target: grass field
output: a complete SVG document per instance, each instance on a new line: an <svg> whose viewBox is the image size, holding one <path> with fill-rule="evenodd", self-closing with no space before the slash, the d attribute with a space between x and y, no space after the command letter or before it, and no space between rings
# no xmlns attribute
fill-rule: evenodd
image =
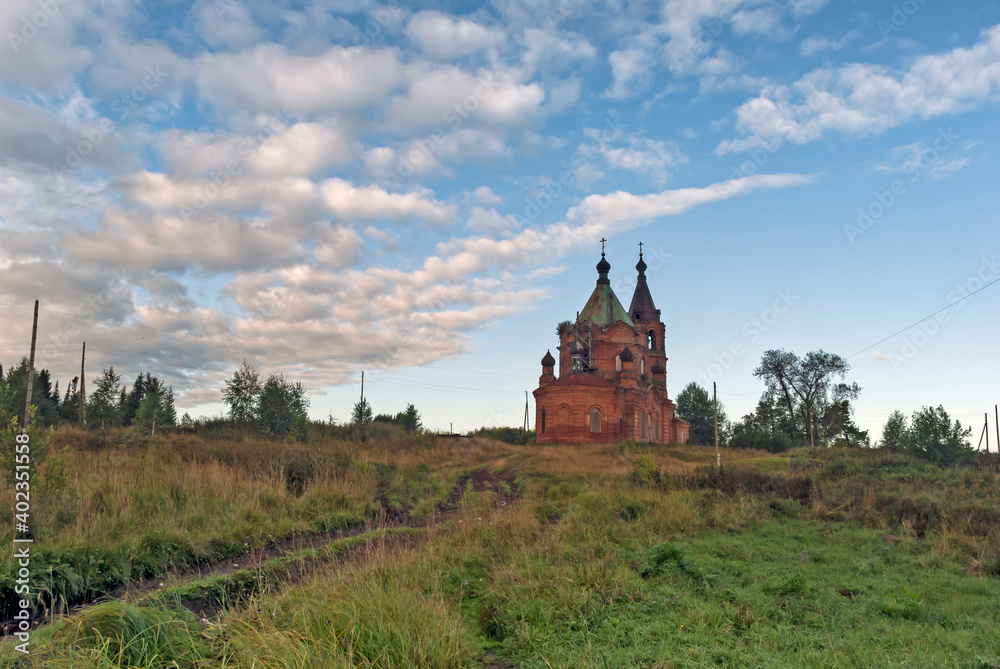
<svg viewBox="0 0 1000 669"><path fill-rule="evenodd" d="M514 446L480 438L463 443L384 431L359 442L319 435L308 447L178 433L136 448L93 442L77 432L55 433L73 472L62 489L38 498L34 584L53 608L72 606L33 632L30 662L13 651L10 640L0 645L0 662L10 666L93 667L741 667L1000 667L1000 475L989 469L943 470L910 458L874 451L803 451L781 457L723 449L723 471L714 470L714 448L640 445Z"/></svg>

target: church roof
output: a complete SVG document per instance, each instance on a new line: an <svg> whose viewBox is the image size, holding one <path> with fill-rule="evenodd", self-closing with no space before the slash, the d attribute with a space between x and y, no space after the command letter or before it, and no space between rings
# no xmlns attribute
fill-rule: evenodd
<svg viewBox="0 0 1000 669"><path fill-rule="evenodd" d="M660 321L659 316L652 299L647 283L645 275L646 264L644 262L640 252L640 257L636 268L638 272L637 282L629 309L628 314L639 319L646 321Z"/></svg>
<svg viewBox="0 0 1000 669"><path fill-rule="evenodd" d="M635 325L609 285L604 284L597 286L585 305L584 309L580 312L579 321L590 320L594 325L606 326L617 321L622 321L631 326Z"/></svg>
<svg viewBox="0 0 1000 669"><path fill-rule="evenodd" d="M622 321L630 326L635 325L615 294L610 285L607 275L610 269L610 265L602 252L602 258L597 267L599 274L597 285L579 316L578 321L589 321L595 325L606 326L617 321Z"/></svg>

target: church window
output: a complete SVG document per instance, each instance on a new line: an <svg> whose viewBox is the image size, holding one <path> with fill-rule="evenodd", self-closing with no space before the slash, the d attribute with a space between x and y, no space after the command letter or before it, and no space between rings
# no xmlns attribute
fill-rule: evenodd
<svg viewBox="0 0 1000 669"><path fill-rule="evenodd" d="M590 416L590 431L593 433L601 433L601 413L600 409L595 407L596 408L591 409Z"/></svg>
<svg viewBox="0 0 1000 669"><path fill-rule="evenodd" d="M616 355L615 359L615 363L616 371L622 371L622 362L620 356L621 355Z"/></svg>
<svg viewBox="0 0 1000 669"><path fill-rule="evenodd" d="M645 374L644 361L645 363L644 358L640 360L640 375Z"/></svg>
<svg viewBox="0 0 1000 669"><path fill-rule="evenodd" d="M651 442L653 440L652 427L652 418L651 414L647 414L646 419L646 435Z"/></svg>
<svg viewBox="0 0 1000 669"><path fill-rule="evenodd" d="M546 412L544 408L541 412L541 416L540 433L544 433L546 429Z"/></svg>
<svg viewBox="0 0 1000 669"><path fill-rule="evenodd" d="M565 430L570 429L573 425L573 418L572 411L568 405L562 405L557 410L556 420L557 430Z"/></svg>
<svg viewBox="0 0 1000 669"><path fill-rule="evenodd" d="M659 418L658 414L654 416L654 437L657 441L661 440L660 433Z"/></svg>
<svg viewBox="0 0 1000 669"><path fill-rule="evenodd" d="M655 349L655 332L651 330L648 334L648 347L651 351Z"/></svg>

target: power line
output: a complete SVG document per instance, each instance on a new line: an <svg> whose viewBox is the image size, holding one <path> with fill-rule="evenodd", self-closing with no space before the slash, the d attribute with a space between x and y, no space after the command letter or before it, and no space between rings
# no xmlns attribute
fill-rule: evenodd
<svg viewBox="0 0 1000 669"><path fill-rule="evenodd" d="M950 303L946 306L916 321L892 334L857 352L849 356L845 359L850 359L908 330L915 326L956 305L987 288L999 282L1000 282L1000 277L967 294L960 299Z"/></svg>

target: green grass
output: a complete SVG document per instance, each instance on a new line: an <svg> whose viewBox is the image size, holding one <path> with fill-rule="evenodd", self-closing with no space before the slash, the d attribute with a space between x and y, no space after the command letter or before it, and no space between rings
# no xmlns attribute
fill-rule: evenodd
<svg viewBox="0 0 1000 669"><path fill-rule="evenodd" d="M1000 476L991 471L941 469L900 456L846 450L795 453L795 458L823 460L823 469L789 473L788 457L729 451L721 474L709 469L656 476L585 472L559 449L543 469L534 467L545 447L474 446L478 451L442 451L423 443L383 450L370 440L351 468L377 482L380 495L424 524L423 530L376 531L203 579L170 582L137 605L110 602L87 609L36 632L34 658L46 666L121 667L734 667L1000 667ZM452 513L441 515L440 506L458 481L479 466L497 474L514 462L523 471L516 482L467 489ZM655 454L699 463L715 454L678 446ZM202 622L179 606L193 600L223 612ZM317 487L313 501L320 514L336 509L340 498ZM632 456L632 465L655 469L659 460ZM0 659L14 657L4 646Z"/></svg>

